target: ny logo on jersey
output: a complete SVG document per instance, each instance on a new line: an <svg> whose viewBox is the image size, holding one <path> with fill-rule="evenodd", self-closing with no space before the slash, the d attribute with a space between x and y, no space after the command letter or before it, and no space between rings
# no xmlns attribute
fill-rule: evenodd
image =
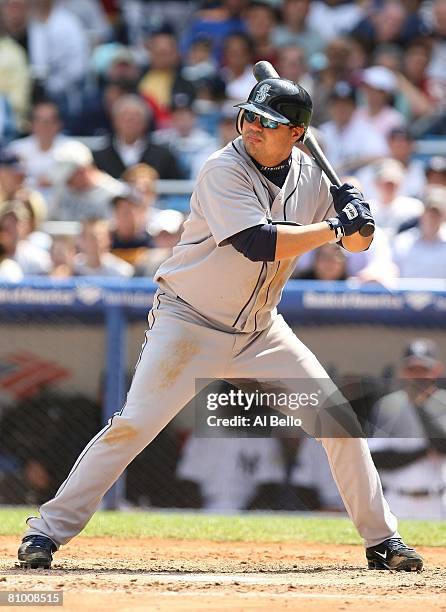
<svg viewBox="0 0 446 612"><path fill-rule="evenodd" d="M261 103L265 101L269 94L269 90L271 89L271 85L264 83L258 90L255 96L254 101L254 102Z"/></svg>

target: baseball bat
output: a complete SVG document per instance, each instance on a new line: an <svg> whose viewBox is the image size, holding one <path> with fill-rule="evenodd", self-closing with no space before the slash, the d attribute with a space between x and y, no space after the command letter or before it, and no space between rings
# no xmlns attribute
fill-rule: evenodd
<svg viewBox="0 0 446 612"><path fill-rule="evenodd" d="M305 144L319 166L333 185L340 187L343 184L323 152L310 128L308 128L304 140ZM254 65L253 74L257 81L260 81L269 78L281 78L270 62L266 61L259 61ZM369 222L360 228L360 234L366 238L374 233L375 227L372 222Z"/></svg>

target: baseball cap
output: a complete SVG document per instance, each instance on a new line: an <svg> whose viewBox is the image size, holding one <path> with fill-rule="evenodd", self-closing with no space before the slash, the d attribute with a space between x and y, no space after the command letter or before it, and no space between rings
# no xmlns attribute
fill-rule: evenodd
<svg viewBox="0 0 446 612"><path fill-rule="evenodd" d="M70 140L57 147L54 153L54 165L50 172L50 177L53 183L62 184L66 183L74 173L78 169L87 167L93 163L93 157L89 148L81 142L74 140Z"/></svg>
<svg viewBox="0 0 446 612"><path fill-rule="evenodd" d="M446 187L438 185L434 185L427 188L425 194L423 201L425 209L429 209L434 208L441 212L441 213L446 214Z"/></svg>
<svg viewBox="0 0 446 612"><path fill-rule="evenodd" d="M442 173L446 173L446 157L441 156L437 155L438 156L432 156L428 161L425 168L425 173L432 172Z"/></svg>
<svg viewBox="0 0 446 612"><path fill-rule="evenodd" d="M404 138L408 140L413 141L414 137L410 129L406 127L401 126L391 129L388 135L388 139L397 138Z"/></svg>
<svg viewBox="0 0 446 612"><path fill-rule="evenodd" d="M10 201L5 201L0 204L0 220L4 218L6 215L11 214L15 216L18 221L24 221L29 220L31 216L30 212L22 202L18 200L8 200Z"/></svg>
<svg viewBox="0 0 446 612"><path fill-rule="evenodd" d="M164 231L170 234L176 234L180 229L184 220L184 216L181 212L171 209L164 209L156 212L153 219L148 223L148 230L151 235L156 236Z"/></svg>
<svg viewBox="0 0 446 612"><path fill-rule="evenodd" d="M397 81L395 76L391 70L383 66L373 66L364 70L362 76L362 83L367 85L372 88L383 91L387 93L394 93L397 88Z"/></svg>
<svg viewBox="0 0 446 612"><path fill-rule="evenodd" d="M118 201L123 200L129 201L138 206L144 205L144 201L143 196L140 191L136 188L128 184L123 184L122 191L113 197L112 202L113 205L116 205Z"/></svg>
<svg viewBox="0 0 446 612"><path fill-rule="evenodd" d="M400 184L403 179L405 175L404 167L401 162L397 160L392 158L388 158L383 160L378 163L376 167L375 174L376 180L388 183Z"/></svg>
<svg viewBox="0 0 446 612"><path fill-rule="evenodd" d="M17 155L6 149L0 149L0 166L6 166L19 171L24 171L23 165L20 159Z"/></svg>
<svg viewBox="0 0 446 612"><path fill-rule="evenodd" d="M342 99L356 101L356 92L353 86L349 83L345 81L340 81L335 84L330 92L329 97L330 100L337 100Z"/></svg>
<svg viewBox="0 0 446 612"><path fill-rule="evenodd" d="M425 338L416 338L407 345L403 353L403 365L410 367L420 365L426 367L432 367L438 363L438 352L436 343L432 340Z"/></svg>
<svg viewBox="0 0 446 612"><path fill-rule="evenodd" d="M171 103L171 111L173 112L177 110L181 110L186 109L188 110L193 108L194 98L192 94L187 92L178 92L173 95Z"/></svg>

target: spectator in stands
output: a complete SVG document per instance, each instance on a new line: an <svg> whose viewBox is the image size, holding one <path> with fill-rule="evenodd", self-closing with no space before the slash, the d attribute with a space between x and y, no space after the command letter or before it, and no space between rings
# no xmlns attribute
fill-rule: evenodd
<svg viewBox="0 0 446 612"><path fill-rule="evenodd" d="M384 66L373 66L364 70L362 77L362 90L365 96L365 105L358 108L357 113L358 117L369 122L373 125L374 130L380 132L385 138L392 129L403 127L405 124L405 117L390 104L397 91L398 82L394 73Z"/></svg>
<svg viewBox="0 0 446 612"><path fill-rule="evenodd" d="M73 14L78 19L87 35L89 43L91 48L108 41L112 34L111 25L106 16L103 4L95 0L58 0L62 7Z"/></svg>
<svg viewBox="0 0 446 612"><path fill-rule="evenodd" d="M99 169L104 171L116 178L120 178L125 169L139 163L145 163L155 168L162 179L178 179L183 177L176 160L172 154L164 147L153 143L148 135L150 119L150 110L139 96L130 94L118 98L112 107L112 120L114 131L114 135L110 144L105 148L94 152L94 158Z"/></svg>
<svg viewBox="0 0 446 612"><path fill-rule="evenodd" d="M55 187L53 200L49 212L50 220L71 221L82 221L91 217L102 218L109 218L111 214L111 200L122 191L122 184L97 168L90 150L84 145L77 141L71 140L58 147L54 154L55 164L50 177Z"/></svg>
<svg viewBox="0 0 446 612"><path fill-rule="evenodd" d="M160 209L156 206L157 194L157 189L156 185L159 178L158 172L152 167L146 164L143 163L137 164L126 169L121 177L123 181L140 193L143 199L146 213L146 222L148 223L157 213Z"/></svg>
<svg viewBox="0 0 446 612"><path fill-rule="evenodd" d="M344 2L344 0L331 0L325 1L313 0L310 4L310 9L308 19L309 26L312 30L316 30L325 42L329 42L335 38L351 31L360 21L365 16L368 5L362 5L362 3L352 2Z"/></svg>
<svg viewBox="0 0 446 612"><path fill-rule="evenodd" d="M277 46L273 44L272 35L274 29L276 25L277 17L275 8L269 3L264 0L256 0L250 2L246 10L245 19L247 27L247 32L251 39L253 46L253 62L264 60L268 61L275 65L278 58L278 51Z"/></svg>
<svg viewBox="0 0 446 612"><path fill-rule="evenodd" d="M389 158L376 163L375 168L375 185L376 197L370 200L370 205L376 224L380 227L385 230L389 238L394 236L399 230L402 225L421 215L424 209L423 204L420 200L406 196L400 194L401 185L405 177L405 170L403 165L399 161Z"/></svg>
<svg viewBox="0 0 446 612"><path fill-rule="evenodd" d="M184 219L184 215L176 210L166 209L157 212L148 223L148 230L153 240L153 248L148 251L145 257L140 260L135 273L139 276L146 276L153 277L158 268L172 253L172 249L176 246L180 239L183 227Z"/></svg>
<svg viewBox="0 0 446 612"><path fill-rule="evenodd" d="M217 148L221 148L238 137L236 126L236 120L238 112L238 109L234 107L232 102L226 102L221 109L218 128L219 142Z"/></svg>
<svg viewBox="0 0 446 612"><path fill-rule="evenodd" d="M325 151L332 164L342 173L350 173L364 165L371 162L387 153L387 145L383 136L375 130L370 122L357 116L356 94L354 89L347 82L338 82L330 93L329 108L331 120L321 125L320 129L325 143Z"/></svg>
<svg viewBox="0 0 446 612"><path fill-rule="evenodd" d="M403 53L401 69L396 72L399 93L396 100L396 106L401 110L408 120L416 119L421 117L425 117L434 113L437 106L438 102L432 80L428 76L427 72L431 51L431 45L425 38L414 40Z"/></svg>
<svg viewBox="0 0 446 612"><path fill-rule="evenodd" d="M6 145L17 136L17 130L16 119L8 99L6 95L0 95L0 149Z"/></svg>
<svg viewBox="0 0 446 612"><path fill-rule="evenodd" d="M311 267L310 267L296 274L295 278L309 280L315 280L334 281L347 279L346 260L346 256L338 244L327 244L318 248L311 259Z"/></svg>
<svg viewBox="0 0 446 612"><path fill-rule="evenodd" d="M211 136L197 125L197 117L193 106L194 100L184 93L174 94L171 108L172 114L172 127L154 132L152 136L153 143L164 146L178 159L184 177L192 180L196 178L203 164L210 155L217 150L218 146L216 139Z"/></svg>
<svg viewBox="0 0 446 612"><path fill-rule="evenodd" d="M146 255L148 250L153 246L153 240L146 228L147 224L147 208L143 194L139 192L136 188L129 187L120 195L113 199L113 214L111 238L111 252L132 265L137 266L140 260Z"/></svg>
<svg viewBox="0 0 446 612"><path fill-rule="evenodd" d="M313 60L314 81L315 80L313 91L313 111L312 124L317 126L330 119L329 106L331 93L338 82L356 83L356 65L352 65L352 61L354 57L354 45L351 39L344 37L339 37L334 39L325 47L323 56L315 57L319 61Z"/></svg>
<svg viewBox="0 0 446 612"><path fill-rule="evenodd" d="M300 47L304 50L307 60L317 53L322 51L325 45L323 39L318 30L311 27L308 20L310 7L310 0L284 0L281 10L281 23L276 27L272 37L273 43L278 47L292 45Z"/></svg>
<svg viewBox="0 0 446 612"><path fill-rule="evenodd" d="M446 429L445 425L446 407L446 390L438 388L438 379L445 369L438 357L438 350L434 341L424 338L414 338L404 352L399 374L402 388L381 398L374 407L373 424L373 438L368 440L374 462L380 471L382 482L390 508L402 518L431 519L444 519L446 515Z"/></svg>
<svg viewBox="0 0 446 612"><path fill-rule="evenodd" d="M404 47L414 39L426 33L426 28L420 16L416 13L409 12L408 3L404 3L399 0L385 0L382 2L377 2L371 5L371 11L352 29L352 35L359 40L366 50L370 53L379 45L385 43L394 43Z"/></svg>
<svg viewBox="0 0 446 612"><path fill-rule="evenodd" d="M446 234L445 230L446 210L446 191L444 187L434 186L427 190L424 200L424 211L419 219L417 226L400 233L393 241L393 259L399 270L400 276L406 278L413 278L446 279Z"/></svg>
<svg viewBox="0 0 446 612"><path fill-rule="evenodd" d="M75 256L74 265L74 274L77 276L95 276L118 277L132 277L134 272L133 266L110 252L111 244L109 225L108 221L101 219L90 219L83 222L82 229L79 240L79 253Z"/></svg>
<svg viewBox="0 0 446 612"><path fill-rule="evenodd" d="M248 4L248 0L241 0L237 1L229 0L218 2L209 0L201 3L200 8L184 36L182 43L182 54L186 56L191 46L198 38L203 37L207 38L212 41L212 50L214 59L218 64L222 62L223 52L224 40L232 34L246 31L246 25L243 16L243 12Z"/></svg>
<svg viewBox="0 0 446 612"><path fill-rule="evenodd" d="M277 63L278 67L278 71L282 78L285 78L300 84L311 95L313 94L314 86L314 79L308 69L308 65L306 60L304 50L300 47L292 45L279 48L278 53L278 58Z"/></svg>
<svg viewBox="0 0 446 612"><path fill-rule="evenodd" d="M19 282L23 279L23 272L19 264L8 256L7 253L8 236L6 231L0 229L0 281ZM0 228L1 226L1 216L0 218Z"/></svg>
<svg viewBox="0 0 446 612"><path fill-rule="evenodd" d="M409 129L403 127L391 130L387 137L387 142L389 150L389 157L401 163L404 169L404 177L401 182L399 187L398 194L415 198L421 198L423 193L426 181L425 174L424 165L422 161L414 157L415 147L414 139ZM356 174L358 179L362 186L362 189L368 200L373 199L378 197L375 183L376 163L362 167Z"/></svg>
<svg viewBox="0 0 446 612"><path fill-rule="evenodd" d="M24 120L28 113L31 81L26 54L22 47L10 36L7 33L2 23L1 8L0 10L0 94L5 96L13 112L18 129L22 130L24 127Z"/></svg>
<svg viewBox="0 0 446 612"><path fill-rule="evenodd" d="M39 190L47 201L51 201L52 187L50 176L54 167L54 154L57 147L66 142L69 138L62 134L62 124L57 105L51 101L41 101L33 105L31 121L31 131L30 135L10 143L8 150L19 157L26 174L26 183L31 187Z"/></svg>
<svg viewBox="0 0 446 612"><path fill-rule="evenodd" d="M428 161L425 168L426 187L436 185L446 187L446 157L438 156L432 156Z"/></svg>
<svg viewBox="0 0 446 612"><path fill-rule="evenodd" d="M52 271L50 276L54 278L68 278L75 275L75 267L76 245L74 236L60 235L53 237L50 249L50 253L52 264Z"/></svg>
<svg viewBox="0 0 446 612"><path fill-rule="evenodd" d="M24 275L36 275L48 274L51 269L51 261L48 252L34 245L27 239L23 237L26 230L26 223L29 222L29 214L22 202L16 201L7 201L0 205L0 232L2 239L4 254L7 258L14 260L20 267Z"/></svg>
<svg viewBox="0 0 446 612"><path fill-rule="evenodd" d="M195 85L200 80L204 78L211 78L216 76L218 69L217 63L212 55L212 42L208 37L200 36L192 42L183 66L181 72L181 76Z"/></svg>
<svg viewBox="0 0 446 612"><path fill-rule="evenodd" d="M199 484L204 510L232 511L247 509L261 486L269 484L279 485L284 481L285 474L279 440L272 438L239 438L235 437L199 438L192 435L186 441L177 469L177 478Z"/></svg>
<svg viewBox="0 0 446 612"><path fill-rule="evenodd" d="M252 72L253 50L252 43L248 36L241 33L228 36L224 42L223 65L221 74L226 84L226 96L229 98L238 102L241 100L246 99L256 82Z"/></svg>
<svg viewBox="0 0 446 612"><path fill-rule="evenodd" d="M23 165L17 155L15 155L6 149L0 149L0 201L15 199L16 194L23 186L25 178L25 171Z"/></svg>
<svg viewBox="0 0 446 612"><path fill-rule="evenodd" d="M28 25L30 9L31 8L29 0L3 0L0 4L0 19L7 34L20 44L24 51L28 54L29 43L28 36Z"/></svg>
<svg viewBox="0 0 446 612"><path fill-rule="evenodd" d="M175 34L171 26L165 25L157 31L151 34L147 40L147 49L149 53L150 61L149 69L142 78L139 85L139 92L151 107L155 123L158 128L169 127L171 119L170 108L174 94L185 93L192 96L194 92L193 85L182 77L180 59Z"/></svg>
<svg viewBox="0 0 446 612"><path fill-rule="evenodd" d="M53 0L35 0L31 5L31 18L28 25L28 47L30 64L33 75L42 93L57 103L65 120L68 121L73 113L80 112L82 101L82 93L88 68L89 46L88 39L80 22L69 12Z"/></svg>
<svg viewBox="0 0 446 612"><path fill-rule="evenodd" d="M439 105L443 108L446 102L446 43L445 39L446 35L446 0L434 0L432 7L432 15L433 21L432 30L430 38L432 44L430 61L427 69L427 73L432 82L434 95Z"/></svg>

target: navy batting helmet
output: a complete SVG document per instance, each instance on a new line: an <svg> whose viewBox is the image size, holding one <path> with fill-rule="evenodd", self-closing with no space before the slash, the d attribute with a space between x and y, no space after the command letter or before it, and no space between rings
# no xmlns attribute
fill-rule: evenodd
<svg viewBox="0 0 446 612"><path fill-rule="evenodd" d="M247 110L277 121L282 124L287 125L299 126L307 129L310 123L313 109L311 98L307 91L297 84L289 80L280 78L268 78L257 83L250 93L247 102L235 105L241 110L237 119L237 129L240 134L243 117L243 110Z"/></svg>

